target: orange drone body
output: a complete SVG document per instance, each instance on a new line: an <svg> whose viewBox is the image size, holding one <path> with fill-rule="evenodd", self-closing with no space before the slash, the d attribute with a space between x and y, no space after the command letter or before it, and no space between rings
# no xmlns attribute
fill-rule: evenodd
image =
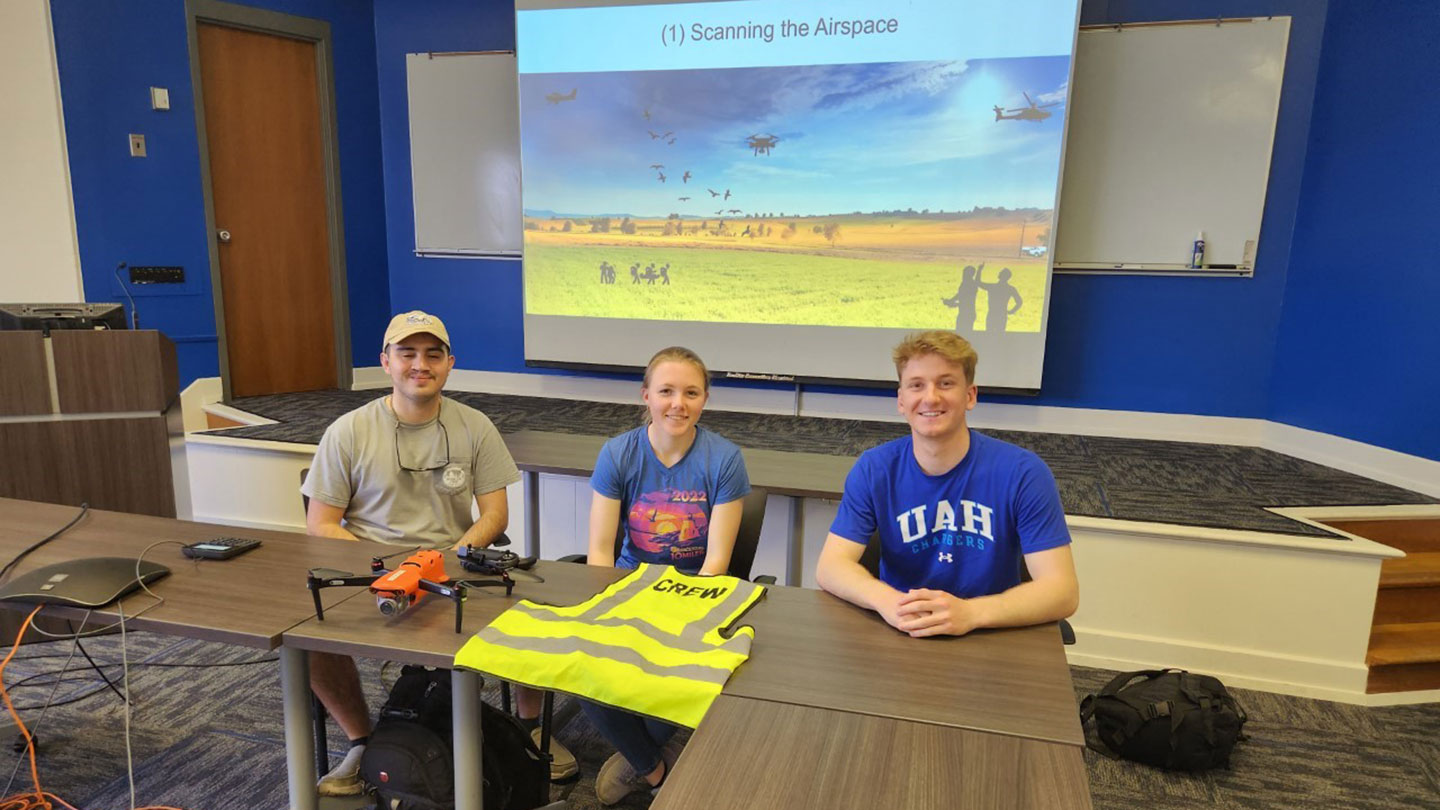
<svg viewBox="0 0 1440 810"><path fill-rule="evenodd" d="M368 589L379 599L382 612L388 615L399 612L421 600L425 593L420 587L420 580L424 579L442 585L450 580L445 571L442 552L434 550L423 550L413 554L389 573L375 580Z"/></svg>

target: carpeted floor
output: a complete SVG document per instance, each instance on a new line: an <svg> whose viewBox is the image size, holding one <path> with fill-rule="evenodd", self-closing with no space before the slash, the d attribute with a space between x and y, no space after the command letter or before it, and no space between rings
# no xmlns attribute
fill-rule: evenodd
<svg viewBox="0 0 1440 810"><path fill-rule="evenodd" d="M1440 704L1387 708L1372 708L1238 690L1234 691L1252 719L1230 769L1196 776L1173 774L1086 753L1092 797L1097 810L1136 808L1164 810L1303 808L1383 810L1440 807ZM247 649L135 632L126 637L134 703L130 734L138 805L161 804L191 810L278 810L287 806L278 668L273 656ZM39 714L72 647L67 640L23 647L4 670L4 682L26 722L38 726L41 785L82 810L114 810L130 806L122 704L77 654L55 696L55 704L41 721ZM582 760L582 779L568 791L571 807L582 810L598 807L593 794L594 771L611 751L579 714L558 735ZM85 649L118 681L122 638L114 635L84 641ZM1077 697L1100 688L1114 673L1072 667ZM360 662L372 708L382 702L381 664ZM30 787L29 767L16 759L17 774L5 796ZM634 796L620 807L647 807L649 797ZM394 679L393 667L382 676Z"/></svg>
<svg viewBox="0 0 1440 810"><path fill-rule="evenodd" d="M1066 513L1072 515L1313 536L1346 539L1266 511L1264 507L1435 503L1434 498L1275 452L1249 447L1031 432L984 431L1031 450L1045 460L1055 474ZM904 423L728 412L707 409L702 424L746 448L836 455L846 461L873 446L908 433ZM449 395L486 413L502 433L532 430L603 436L615 435L640 424L641 408L637 405L464 392ZM228 404L241 410L276 420L278 424L226 429L216 434L315 445L335 417L385 394L385 390L311 392L242 398Z"/></svg>

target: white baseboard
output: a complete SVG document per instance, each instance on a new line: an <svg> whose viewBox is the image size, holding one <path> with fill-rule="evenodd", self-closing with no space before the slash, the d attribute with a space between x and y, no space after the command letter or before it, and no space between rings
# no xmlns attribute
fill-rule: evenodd
<svg viewBox="0 0 1440 810"><path fill-rule="evenodd" d="M1332 435L1274 422L1265 422L1261 446L1268 449L1435 497L1440 497L1440 462Z"/></svg>
<svg viewBox="0 0 1440 810"><path fill-rule="evenodd" d="M1077 644L1066 648L1067 662L1072 665L1124 672L1128 671L1172 667L1217 677L1229 687L1372 707L1440 702L1440 690L1369 694L1364 692L1367 670L1364 665L1288 658L1249 651L1218 648L1189 647L1164 640L1127 638L1076 627Z"/></svg>
<svg viewBox="0 0 1440 810"><path fill-rule="evenodd" d="M1368 670L1363 663L1283 656L1264 651L1182 642L1170 639L1151 638L1075 625L1077 643L1065 651L1071 664L1121 671L1173 667L1216 676L1228 685L1268 692L1352 703L1362 703Z"/></svg>

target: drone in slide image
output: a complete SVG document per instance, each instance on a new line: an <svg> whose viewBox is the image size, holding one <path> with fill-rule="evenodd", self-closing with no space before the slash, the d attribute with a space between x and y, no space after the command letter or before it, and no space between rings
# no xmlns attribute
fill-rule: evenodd
<svg viewBox="0 0 1440 810"><path fill-rule="evenodd" d="M492 578L471 580L452 580L445 572L443 552L436 550L411 549L372 559L370 574L362 575L322 568L307 571L307 587L313 595L317 620L324 621L320 589L341 586L367 587L375 597L380 614L394 618L421 601L427 593L449 598L455 605L455 630L461 632L463 605L471 588L504 587L507 598L512 594L516 577L540 583L545 580L527 570L534 565L535 558L521 558L512 551L467 545L455 551L464 569ZM387 561L403 554L408 556L393 568L386 568ZM510 541L502 535L494 545L507 545Z"/></svg>

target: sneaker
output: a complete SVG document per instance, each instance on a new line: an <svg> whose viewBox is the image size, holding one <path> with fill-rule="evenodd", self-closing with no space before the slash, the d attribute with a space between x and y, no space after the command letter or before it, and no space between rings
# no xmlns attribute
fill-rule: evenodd
<svg viewBox="0 0 1440 810"><path fill-rule="evenodd" d="M642 774L637 774L624 757L618 751L603 764L595 781L595 793L599 802L604 805L614 805L633 792L641 790L649 792L652 788Z"/></svg>
<svg viewBox="0 0 1440 810"><path fill-rule="evenodd" d="M363 789L359 773L361 760L366 746L359 745L350 748L340 763L318 781L316 789L319 796L346 796L359 795Z"/></svg>
<svg viewBox="0 0 1440 810"><path fill-rule="evenodd" d="M549 753L551 757L550 778L551 782L559 782L576 777L579 773L579 767L575 756L551 733ZM541 745L541 729L537 728L531 731L531 737L538 749Z"/></svg>

